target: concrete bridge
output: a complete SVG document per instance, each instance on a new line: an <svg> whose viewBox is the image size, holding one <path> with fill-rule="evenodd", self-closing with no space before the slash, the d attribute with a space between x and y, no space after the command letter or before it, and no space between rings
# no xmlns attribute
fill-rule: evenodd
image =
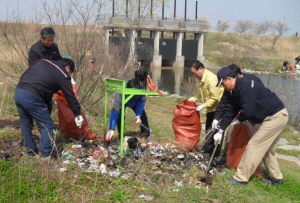
<svg viewBox="0 0 300 203"><path fill-rule="evenodd" d="M100 26L104 31L104 43L108 51L109 44L112 43L118 44L122 38L126 38L129 45L128 50L128 61L136 59L142 63L149 63L152 71L152 75L156 73L158 81L160 77L160 71L162 66L171 66L183 71L184 66L190 61L197 59L201 61L204 60L203 51L203 41L207 22L200 20L182 20L171 18L164 18L142 17L131 19L129 19L124 16L113 16L109 17L103 16L99 16L98 26ZM125 34L121 38L114 35L116 30L122 30ZM192 33L195 38L192 40L185 40L186 33ZM163 33L173 33L173 38L169 39L163 38ZM142 38L142 32L150 32L150 38Z"/></svg>
<svg viewBox="0 0 300 203"><path fill-rule="evenodd" d="M153 53L151 53L152 57L151 64L152 67L160 67L164 64L175 66L184 66L184 61L189 60L196 60L194 59L202 60L204 59L203 52L203 41L205 32L203 29L203 20L182 20L170 18L166 18L162 19L158 18L156 19L148 17L141 18L129 19L124 16L116 16L112 17L100 16L99 18L98 25L104 29L104 41L107 46L111 43L118 41L114 38L121 38L114 36L114 30L125 30L128 37L130 46L129 49L129 56L132 57L136 55L139 60L147 59L138 52L146 43L152 49ZM163 33L165 32L173 33L173 39L167 39L163 38ZM184 37L186 33L191 33L195 36L193 40L186 40ZM150 33L150 38L142 38L142 32L149 31Z"/></svg>

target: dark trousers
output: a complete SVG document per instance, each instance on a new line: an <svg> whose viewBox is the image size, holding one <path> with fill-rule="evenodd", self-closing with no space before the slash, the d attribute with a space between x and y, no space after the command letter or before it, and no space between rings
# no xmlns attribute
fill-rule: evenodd
<svg viewBox="0 0 300 203"><path fill-rule="evenodd" d="M38 96L34 94L24 90L17 88L15 91L15 101L18 111L20 119L21 128L21 132L25 142L25 146L27 150L28 155L33 156L40 151L34 141L32 134L33 124L33 118L41 129L40 149L43 157L49 156L53 149L53 129L54 125L50 114L47 106L43 100Z"/></svg>
<svg viewBox="0 0 300 203"><path fill-rule="evenodd" d="M214 118L215 112L210 112L206 114L206 129L205 127L206 133L206 140L204 146L202 147L202 151L206 153L209 153L211 157L212 156L215 146L213 136L214 138L214 134L217 133L217 130L213 132L209 133L208 132L211 128L212 123ZM220 154L222 146L223 140L224 134L220 143L217 147L215 152L214 157L218 157Z"/></svg>
<svg viewBox="0 0 300 203"><path fill-rule="evenodd" d="M144 109L141 116L140 116L142 124L144 124L148 129L149 127L147 115ZM141 133L145 133L148 138L150 136L150 132L146 129L144 127L140 126L140 129ZM120 114L118 120L117 124L119 136L120 136L121 122L121 113ZM135 113L135 107L128 107L131 108ZM124 122L125 120L125 114L124 116ZM120 109L120 112L123 110L121 109Z"/></svg>

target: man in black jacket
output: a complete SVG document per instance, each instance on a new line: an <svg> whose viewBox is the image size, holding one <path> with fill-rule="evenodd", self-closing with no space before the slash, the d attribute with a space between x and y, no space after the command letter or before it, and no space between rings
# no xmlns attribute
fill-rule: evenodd
<svg viewBox="0 0 300 203"><path fill-rule="evenodd" d="M214 119L212 123L212 128L218 129L218 124L222 125L219 129L220 132L224 132L225 130L229 125L232 121L231 116L232 109L230 103L231 98L232 94L232 89L231 91L225 90L221 99L216 109ZM227 67L232 70L232 72L235 76L236 77L242 77L253 80L256 82L263 84L260 78L257 77L257 76L245 73L242 73L240 67L235 64L232 64ZM226 139L226 141L224 149L221 158L218 159L214 161L215 166L216 165L225 165L226 163L226 155L230 139L229 134ZM224 140L221 140L220 145L222 145L223 141ZM222 122L220 122L221 120L222 118Z"/></svg>
<svg viewBox="0 0 300 203"><path fill-rule="evenodd" d="M247 185L249 179L261 161L263 161L269 172L269 179L262 179L262 181L268 184L275 185L283 184L283 176L280 170L277 159L275 155L276 145L284 128L288 121L288 113L282 101L278 98L276 94L272 92L261 84L250 79L236 77L230 68L222 68L218 73L218 85L222 85L227 90L233 90L233 92L230 104L232 108L232 113L231 117L232 121L237 115L237 119L231 124L235 125L247 120L248 120L255 124L254 126L257 131L250 140L247 145L243 156L238 166L237 171L233 177L226 179L231 183L237 185ZM219 142L222 138L222 133L219 132L214 135L214 141Z"/></svg>
<svg viewBox="0 0 300 203"><path fill-rule="evenodd" d="M41 30L41 35L40 40L37 41L30 49L28 55L28 62L30 67L35 61L36 61L40 59L48 59L57 61L61 59L62 58L59 51L58 46L54 41L56 35L54 30L50 27L46 27Z"/></svg>
<svg viewBox="0 0 300 203"><path fill-rule="evenodd" d="M41 129L40 151L42 152L42 157L49 157L53 151L53 129L54 125L47 107L46 102L51 99L54 93L61 89L74 115L75 121L78 127L81 127L83 120L82 116L80 114L80 106L72 90L71 79L70 75L74 70L74 62L70 59L63 58L59 61L53 61L45 59L38 60L23 73L15 91L15 101L20 118L21 129L22 135L25 141L25 145L28 155L35 156L39 151L38 147L34 141L32 136L33 118Z"/></svg>
<svg viewBox="0 0 300 203"><path fill-rule="evenodd" d="M58 46L54 41L56 35L54 29L50 27L46 27L41 30L41 35L40 40L37 41L30 49L28 55L28 60L29 66L33 65L34 62L40 59L48 59L57 61L61 59L62 57L59 51ZM46 103L48 107L50 114L52 110L52 98L49 98L49 99Z"/></svg>

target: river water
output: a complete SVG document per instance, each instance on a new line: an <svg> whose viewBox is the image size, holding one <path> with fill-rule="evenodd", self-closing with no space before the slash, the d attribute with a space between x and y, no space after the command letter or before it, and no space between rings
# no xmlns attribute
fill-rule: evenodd
<svg viewBox="0 0 300 203"><path fill-rule="evenodd" d="M264 74L253 74L257 76L263 81L264 85L277 94L277 95L284 103L289 112L290 116L290 121L293 123L300 123L300 93L299 95L300 89L300 77L288 75L282 74L284 75ZM189 68L184 68L180 70L170 67L163 67L161 70L161 80L158 82L159 86L159 90L166 91L171 94L180 94L180 86L182 81L187 81L190 76L192 76ZM216 74L218 70L214 69L208 69ZM186 95L188 97L192 95Z"/></svg>

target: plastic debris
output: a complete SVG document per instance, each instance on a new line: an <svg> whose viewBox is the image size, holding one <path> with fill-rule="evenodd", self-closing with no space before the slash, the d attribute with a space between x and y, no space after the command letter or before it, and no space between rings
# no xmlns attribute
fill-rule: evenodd
<svg viewBox="0 0 300 203"><path fill-rule="evenodd" d="M144 198L145 197L145 193L141 193L138 197L140 198Z"/></svg>
<svg viewBox="0 0 300 203"><path fill-rule="evenodd" d="M144 198L146 201L151 201L155 198L151 195L145 195Z"/></svg>
<svg viewBox="0 0 300 203"><path fill-rule="evenodd" d="M101 174L107 173L107 166L106 165L102 163L99 168Z"/></svg>
<svg viewBox="0 0 300 203"><path fill-rule="evenodd" d="M131 173L126 173L128 174L123 174L121 177L124 179L128 180L132 175Z"/></svg>
<svg viewBox="0 0 300 203"><path fill-rule="evenodd" d="M120 171L118 169L114 171L110 171L108 174L111 176L116 177L120 176Z"/></svg>
<svg viewBox="0 0 300 203"><path fill-rule="evenodd" d="M53 170L53 171L58 172L66 172L67 170L67 168L56 168L54 169Z"/></svg>

